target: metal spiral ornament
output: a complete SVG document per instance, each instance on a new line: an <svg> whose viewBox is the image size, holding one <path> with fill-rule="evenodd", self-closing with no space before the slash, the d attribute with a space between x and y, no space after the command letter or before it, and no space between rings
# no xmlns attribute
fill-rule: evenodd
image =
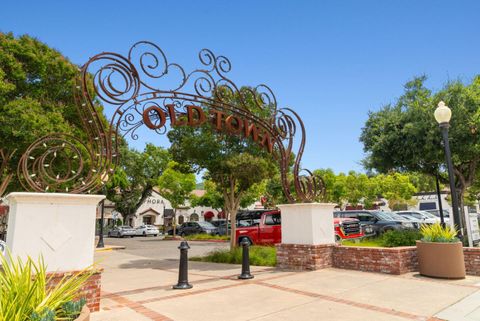
<svg viewBox="0 0 480 321"><path fill-rule="evenodd" d="M147 123L149 128L161 135L168 131L167 122L186 124L185 117L194 110L202 109L213 110L223 117L226 123L229 118L230 134L238 134L251 123L262 135L252 134L253 139L262 140L261 144L267 148L279 165L283 190L289 202L313 202L326 191L323 182L309 171L300 169L300 165L305 145L305 130L303 122L297 113L289 108L278 109L276 97L269 86L262 84L252 88L239 87L228 77L233 68L229 59L208 49L202 49L198 55L200 68L188 72L179 64L169 61L164 51L156 44L142 40L133 45L126 56L116 53L104 52L94 56L81 68L78 103L80 117L87 135L86 140L64 134L55 134L39 139L30 146L22 157L18 170L25 187L36 191L58 191L78 193L91 192L100 189L105 174L114 172L118 157L118 136L128 136L134 140L139 138L138 130ZM104 103L106 109L112 108L114 112L107 129L96 112L96 104L98 100ZM290 192L291 185L295 188L295 193Z"/></svg>

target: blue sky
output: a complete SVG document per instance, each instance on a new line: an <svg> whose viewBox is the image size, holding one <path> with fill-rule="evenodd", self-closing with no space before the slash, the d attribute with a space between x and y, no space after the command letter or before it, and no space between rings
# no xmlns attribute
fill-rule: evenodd
<svg viewBox="0 0 480 321"><path fill-rule="evenodd" d="M359 163L364 156L363 147L358 139L369 110L377 110L383 105L393 101L402 93L404 83L416 75L426 74L429 78L428 87L438 89L448 80L461 79L468 82L480 69L480 26L478 20L480 1L421 1L417 0L379 1L180 1L23 1L3 1L0 10L0 31L11 31L18 35L26 33L36 37L57 49L77 64L84 64L90 56L103 51L113 51L126 54L130 45L140 40L149 40L161 46L171 60L180 63L188 70L199 67L197 56L199 49L209 48L216 53L228 56L234 66L229 76L239 85L268 84L275 92L280 107L292 107L303 117L307 131L307 145L303 160L303 166L312 169L329 167L337 171L362 170ZM133 144L140 148L145 141L138 141ZM155 137L146 137L151 142Z"/></svg>

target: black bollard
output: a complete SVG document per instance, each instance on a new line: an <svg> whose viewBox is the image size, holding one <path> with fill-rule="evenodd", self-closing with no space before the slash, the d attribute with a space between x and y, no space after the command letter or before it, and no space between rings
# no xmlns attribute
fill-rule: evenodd
<svg viewBox="0 0 480 321"><path fill-rule="evenodd" d="M177 284L173 286L173 289L189 289L193 287L192 285L188 283L188 249L190 248L187 242L183 240L178 248L180 252L179 275Z"/></svg>
<svg viewBox="0 0 480 321"><path fill-rule="evenodd" d="M250 273L249 251L250 242L245 238L243 238L242 242L239 244L242 245L242 268L241 275L238 276L239 279L251 279L255 277Z"/></svg>

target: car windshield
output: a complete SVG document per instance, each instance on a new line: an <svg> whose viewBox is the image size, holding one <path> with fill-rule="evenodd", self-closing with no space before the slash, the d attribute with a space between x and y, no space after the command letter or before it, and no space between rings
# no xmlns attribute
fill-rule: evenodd
<svg viewBox="0 0 480 321"><path fill-rule="evenodd" d="M407 219L402 216L392 212L385 212L385 214L389 216L390 218L391 216L391 219L399 221L404 221Z"/></svg>
<svg viewBox="0 0 480 321"><path fill-rule="evenodd" d="M424 211L420 211L420 213L428 218L434 218L436 219L437 217L431 213Z"/></svg>
<svg viewBox="0 0 480 321"><path fill-rule="evenodd" d="M208 222L197 222L201 227L205 228L214 229L215 227L214 225Z"/></svg>
<svg viewBox="0 0 480 321"><path fill-rule="evenodd" d="M391 221L392 219L392 218L389 214L391 213L383 212L376 212L374 213L379 219L387 221Z"/></svg>

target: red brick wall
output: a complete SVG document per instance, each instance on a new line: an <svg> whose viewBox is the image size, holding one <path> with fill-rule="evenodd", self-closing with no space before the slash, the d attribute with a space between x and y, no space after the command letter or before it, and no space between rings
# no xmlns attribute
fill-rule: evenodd
<svg viewBox="0 0 480 321"><path fill-rule="evenodd" d="M473 275L480 276L480 248L464 248L464 253L465 263L466 273L469 275Z"/></svg>
<svg viewBox="0 0 480 321"><path fill-rule="evenodd" d="M352 269L361 271L376 272L391 274L403 274L409 272L416 271L418 268L418 263L416 251L416 247L381 248L356 247L342 246L337 246L334 248L333 259L333 267L345 269Z"/></svg>
<svg viewBox="0 0 480 321"><path fill-rule="evenodd" d="M284 269L301 270L315 270L333 266L332 265L332 252L335 245L311 245L289 244L276 244L277 252L277 267Z"/></svg>
<svg viewBox="0 0 480 321"><path fill-rule="evenodd" d="M341 246L335 245L307 245L285 244L277 244L277 266L280 268L296 270L315 270L330 267L345 269L392 274L400 275L409 272L418 271L418 263L416 247L378 248ZM465 265L467 274L480 276L480 248L464 248Z"/></svg>
<svg viewBox="0 0 480 321"><path fill-rule="evenodd" d="M101 279L102 269L98 269L87 281L82 287L78 294L78 298L85 298L87 302L88 307L92 312L99 311L100 305ZM51 281L46 286L55 286L65 275L70 276L76 272L74 271L70 272L57 272L48 274L47 277L52 277Z"/></svg>

